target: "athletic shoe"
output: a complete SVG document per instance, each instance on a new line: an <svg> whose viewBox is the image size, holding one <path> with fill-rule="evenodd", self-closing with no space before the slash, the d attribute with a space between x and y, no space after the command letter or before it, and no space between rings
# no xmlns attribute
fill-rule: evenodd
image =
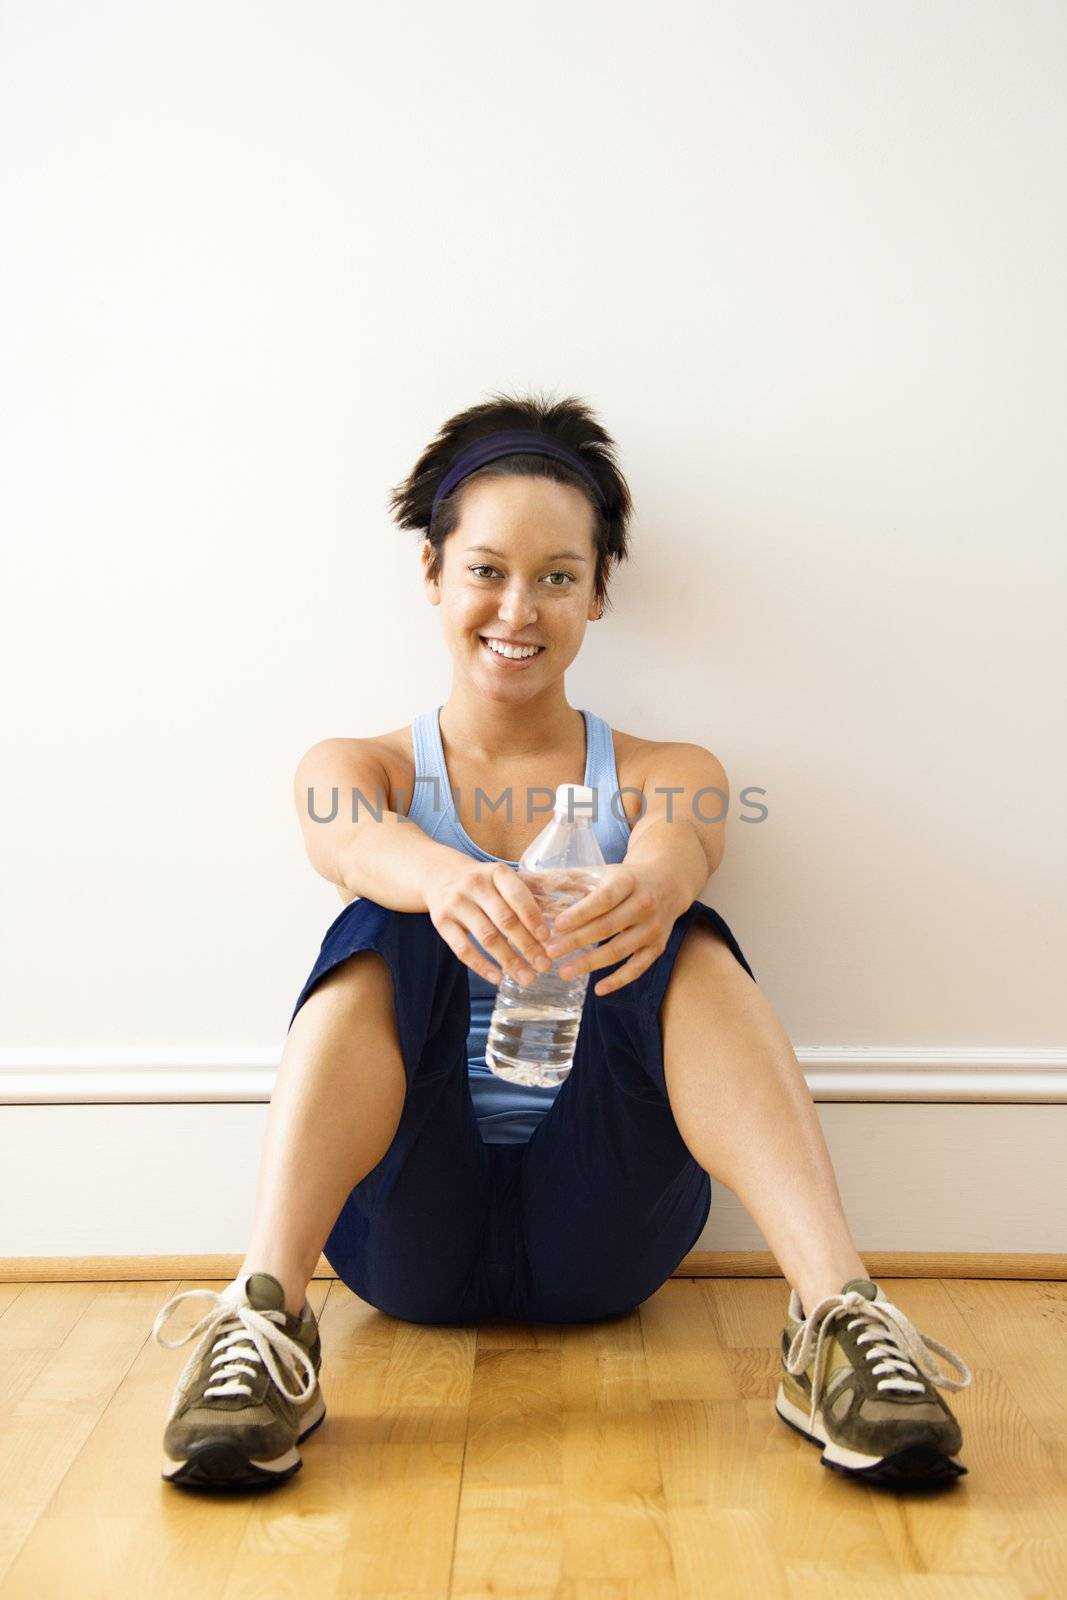
<svg viewBox="0 0 1067 1600"><path fill-rule="evenodd" d="M165 1348L177 1348L202 1332L203 1338L181 1374L171 1402L164 1433L162 1478L179 1486L208 1490L245 1489L285 1481L303 1465L296 1446L322 1422L326 1411L318 1381L321 1353L316 1317L308 1304L300 1317L284 1311L284 1286L270 1273L253 1272L220 1292L200 1289L177 1294L164 1305L154 1321L153 1336ZM161 1337L161 1328L182 1299L200 1296L216 1303L189 1331L176 1341Z"/></svg>
<svg viewBox="0 0 1067 1600"><path fill-rule="evenodd" d="M802 1305L795 1290L791 1291L781 1346L783 1371L774 1406L780 1419L823 1448L822 1465L849 1476L894 1487L942 1484L968 1472L956 1458L962 1442L958 1421L933 1386L955 1390L969 1386L973 1375L958 1355L918 1331L869 1278L847 1280L840 1294L827 1296L802 1320ZM946 1376L926 1352L927 1348L945 1357L960 1374L959 1380Z"/></svg>

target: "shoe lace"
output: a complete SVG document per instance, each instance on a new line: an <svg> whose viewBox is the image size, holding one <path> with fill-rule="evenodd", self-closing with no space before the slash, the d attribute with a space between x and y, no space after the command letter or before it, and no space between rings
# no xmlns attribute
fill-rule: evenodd
<svg viewBox="0 0 1067 1600"><path fill-rule="evenodd" d="M172 1297L159 1311L153 1325L153 1337L165 1348L178 1348L203 1332L203 1339L188 1360L178 1380L179 1389L185 1389L206 1353L211 1350L211 1381L203 1396L251 1395L253 1389L247 1379L258 1377L257 1362L263 1365L282 1394L297 1405L308 1399L314 1391L318 1376L308 1351L280 1327L286 1313L279 1310L259 1310L249 1304L242 1285L237 1281L220 1292L202 1289L187 1290ZM163 1338L161 1330L181 1300L195 1297L206 1298L216 1303L190 1329L177 1339ZM295 1369L294 1377L303 1372L304 1382L295 1392L289 1388L275 1352Z"/></svg>
<svg viewBox="0 0 1067 1600"><path fill-rule="evenodd" d="M881 1373L876 1388L889 1392L922 1392L925 1388L924 1378L938 1387L956 1390L969 1386L973 1374L960 1357L941 1343L919 1332L900 1309L887 1300L870 1300L856 1291L828 1296L815 1306L795 1334L784 1362L787 1371L796 1376L806 1368L814 1345L811 1406L809 1424L814 1428L816 1411L822 1395L825 1363L831 1329L838 1319L848 1316L847 1328L862 1327L855 1343L867 1345L865 1355L875 1373ZM946 1358L961 1376L954 1380L926 1353L928 1349Z"/></svg>

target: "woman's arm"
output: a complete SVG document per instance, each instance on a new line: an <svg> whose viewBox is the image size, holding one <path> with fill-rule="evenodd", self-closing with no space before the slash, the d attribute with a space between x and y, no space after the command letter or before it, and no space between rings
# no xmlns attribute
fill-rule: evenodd
<svg viewBox="0 0 1067 1600"><path fill-rule="evenodd" d="M294 798L308 856L316 871L351 897L362 896L394 910L424 913L428 909L424 889L428 867L458 853L429 839L419 826L387 808L389 796L388 774L370 741L352 738L322 740L303 755L294 778Z"/></svg>
<svg viewBox="0 0 1067 1600"><path fill-rule="evenodd" d="M699 745L673 742L658 747L648 766L643 783L642 816L632 829L625 858L625 865L653 866L668 885L679 907L685 908L702 892L723 858L730 789L727 775L717 757Z"/></svg>
<svg viewBox="0 0 1067 1600"><path fill-rule="evenodd" d="M557 968L564 980L625 960L615 973L592 986L598 996L622 988L647 969L665 948L675 921L699 895L722 860L730 789L724 769L712 753L694 744L667 743L658 748L646 769L642 792L642 816L632 829L624 862L606 866L595 888L555 918L555 938L547 944L548 954L563 965ZM567 960L572 951L588 952Z"/></svg>

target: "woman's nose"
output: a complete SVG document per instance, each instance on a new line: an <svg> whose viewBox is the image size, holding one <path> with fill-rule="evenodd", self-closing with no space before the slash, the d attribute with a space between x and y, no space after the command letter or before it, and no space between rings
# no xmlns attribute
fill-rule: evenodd
<svg viewBox="0 0 1067 1600"><path fill-rule="evenodd" d="M511 590L506 592L501 602L500 608L502 619L517 630L536 618L536 608L531 598L528 598L525 592L520 590Z"/></svg>

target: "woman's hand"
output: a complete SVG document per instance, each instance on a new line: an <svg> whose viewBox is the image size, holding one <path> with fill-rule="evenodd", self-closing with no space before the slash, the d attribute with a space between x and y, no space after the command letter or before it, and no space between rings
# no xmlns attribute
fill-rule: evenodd
<svg viewBox="0 0 1067 1600"><path fill-rule="evenodd" d="M455 850L433 865L423 885L428 913L437 931L463 963L490 982L499 983L503 968L524 985L533 981L537 971L550 971L551 963L540 940L551 933L536 898L516 870L505 864L479 862ZM488 962L468 936L473 935L500 966Z"/></svg>
<svg viewBox="0 0 1067 1600"><path fill-rule="evenodd" d="M568 953L607 939L606 943L556 968L564 980L631 958L616 972L593 987L598 996L624 987L645 971L663 951L675 922L685 908L679 905L676 890L653 865L608 864L595 887L554 919L554 937L545 945L550 957L558 962Z"/></svg>

